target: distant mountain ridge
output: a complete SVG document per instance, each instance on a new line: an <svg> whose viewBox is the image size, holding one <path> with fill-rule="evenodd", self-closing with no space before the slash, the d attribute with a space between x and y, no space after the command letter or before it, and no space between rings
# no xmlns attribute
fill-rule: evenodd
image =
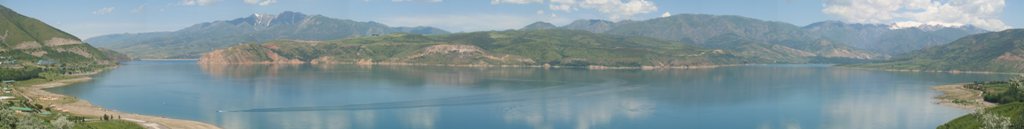
<svg viewBox="0 0 1024 129"><path fill-rule="evenodd" d="M888 25L850 24L831 21L822 22L802 27L783 22L767 21L747 17L728 15L678 14L671 16L639 21L625 21L615 22L600 20L577 20L563 26L558 26L544 22L538 22L525 26L521 30L567 29L622 36L641 36L702 47L733 52L737 56L751 58L748 63L837 63L887 59L892 55L900 54L929 46L940 45L953 40L954 38L984 31L968 25L952 26L924 24L903 24L898 28ZM388 27L380 23L332 19L317 15L311 16L294 12L284 12L276 15L268 14L255 14L249 17L198 24L175 32L160 32L135 34L110 35L88 39L102 46L131 53L137 57L150 58L194 58L204 52L233 45L256 43L283 39L319 41L396 33L429 34L444 34L449 32L429 27Z"/></svg>
<svg viewBox="0 0 1024 129"><path fill-rule="evenodd" d="M883 24L854 24L835 21L826 21L811 24L807 26L803 27L803 29L826 38L841 42L854 47L876 52L893 55L897 55L932 46L944 45L964 36L986 32L988 31L968 25L940 25L914 24L908 25L905 23Z"/></svg>
<svg viewBox="0 0 1024 129"><path fill-rule="evenodd" d="M869 59L878 60L931 46L943 45L966 35L988 32L987 31L970 25L904 22L891 24L854 24L835 21L824 21L801 27L786 23L767 21L744 17L727 15L679 14L673 16L640 21L628 21L614 22L602 20L577 20L567 25L557 27L561 29L582 30L598 33L652 37L660 39L695 44L703 47L736 51L738 55L758 57L774 62L783 62L798 63L805 62L836 63L832 61L822 61L822 57L827 59L838 58Z"/></svg>
<svg viewBox="0 0 1024 129"><path fill-rule="evenodd" d="M786 23L767 21L744 17L727 15L678 14L672 16L639 21L627 21L615 22L600 20L578 20L558 28L562 29L583 30L598 33L627 36L640 36L695 45L706 48L728 50L736 53L735 55L760 59L759 63L832 63L838 60L861 60L884 59L889 56L858 49L806 32L797 26Z"/></svg>
<svg viewBox="0 0 1024 129"><path fill-rule="evenodd" d="M520 29L521 30L531 30L548 29L553 29L558 27L550 23L544 22L536 22L531 24L530 24Z"/></svg>
<svg viewBox="0 0 1024 129"><path fill-rule="evenodd" d="M279 14L254 14L246 17L222 21L217 21L197 24L177 31L169 32L156 32L129 34L115 34L95 37L85 40L98 46L122 52L134 57L163 59L170 58L198 58L200 54L216 49L238 44L256 43L282 39L305 40L327 40L384 34L397 33L432 34L447 34L447 31L431 27L390 27L386 25L374 22L360 22L349 20L331 18L319 15L308 15L296 12L287 11Z"/></svg>
<svg viewBox="0 0 1024 129"><path fill-rule="evenodd" d="M922 50L909 53L892 61L868 64L849 65L849 66L899 70L945 71L976 71L999 72L1024 72L1024 29L1011 29L998 32L985 33L967 36L948 44L926 48Z"/></svg>
<svg viewBox="0 0 1024 129"><path fill-rule="evenodd" d="M618 23L609 21L592 19L590 20L577 20L567 25L561 27L561 28L575 30L583 30L595 33L602 33L607 31L615 27L619 24Z"/></svg>
<svg viewBox="0 0 1024 129"><path fill-rule="evenodd" d="M33 18L25 16L6 7L0 5L0 61L5 62L0 64L11 64L7 61L14 61L19 64L31 65L35 65L39 62L46 62L38 64L75 64L79 66L94 65L115 65L120 58L118 53L107 51L103 51L83 42L78 38L61 30L55 28L43 22Z"/></svg>

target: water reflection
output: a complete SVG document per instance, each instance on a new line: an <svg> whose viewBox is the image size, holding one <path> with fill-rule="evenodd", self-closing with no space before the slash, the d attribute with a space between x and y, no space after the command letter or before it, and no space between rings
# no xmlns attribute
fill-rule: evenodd
<svg viewBox="0 0 1024 129"><path fill-rule="evenodd" d="M438 107L420 107L418 108L414 108L404 111L402 119L403 122L410 127L417 129L434 129L437 120L438 114Z"/></svg>
<svg viewBox="0 0 1024 129"><path fill-rule="evenodd" d="M528 82L560 82L563 80L549 80L554 78L548 78L548 80L515 80L519 78L535 75L539 69L525 68L498 69L478 68L460 68L440 67L418 66L382 66L348 65L329 64L327 65L295 64L279 64L271 65L249 64L228 65L216 64L205 64L198 66L206 73L217 78L240 79L247 79L257 77L268 77L272 78L280 76L296 76L306 78L328 78L351 79L387 79L391 81L420 86L424 83L443 86L477 86L488 82L480 82L487 80L521 81Z"/></svg>
<svg viewBox="0 0 1024 129"><path fill-rule="evenodd" d="M410 128L433 129L456 128L527 128L542 129L565 128L757 128L770 129L793 128L931 128L966 112L931 104L930 97L935 94L928 86L956 82L1003 79L1002 75L980 75L886 72L836 68L823 65L783 65L728 67L709 69L674 70L597 70L518 68L470 68L334 65L197 65L193 62L158 64L131 63L99 77L93 82L53 90L89 100L98 105L124 111L203 121L231 129L252 128L361 128ZM158 74L159 78L144 76Z"/></svg>

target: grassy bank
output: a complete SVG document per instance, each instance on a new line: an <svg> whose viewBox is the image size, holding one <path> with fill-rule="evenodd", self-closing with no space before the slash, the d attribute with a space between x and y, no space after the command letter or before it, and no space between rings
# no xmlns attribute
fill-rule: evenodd
<svg viewBox="0 0 1024 129"><path fill-rule="evenodd" d="M1024 128L1024 90L1021 89L1024 88L1024 78L1019 77L1010 81L988 82L978 82L963 86L966 88L981 91L983 92L984 101L999 104L997 106L979 110L973 113L957 118L938 127L940 129L985 129Z"/></svg>
<svg viewBox="0 0 1024 129"><path fill-rule="evenodd" d="M88 122L77 124L77 125L72 128L74 129L144 129L144 128L137 124L129 121L119 120L112 120L108 121L102 121Z"/></svg>

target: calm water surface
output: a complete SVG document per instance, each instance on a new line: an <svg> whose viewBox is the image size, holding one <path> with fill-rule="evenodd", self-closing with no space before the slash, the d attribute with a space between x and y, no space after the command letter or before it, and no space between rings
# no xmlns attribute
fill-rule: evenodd
<svg viewBox="0 0 1024 129"><path fill-rule="evenodd" d="M691 70L595 70L520 68L464 68L333 65L329 66L305 65L282 65L201 66L192 61L140 61L127 63L119 68L96 76L94 81L50 90L84 99L106 108L127 112L201 121L232 129L330 128L335 129L355 128L404 129L459 129L508 128L563 129L638 128L661 129L693 128L764 129L797 128L918 129L933 128L968 111L936 105L931 98L941 93L927 89L931 86L950 83L1006 79L1006 75L957 74L873 71L830 67L826 65L780 65L746 66Z"/></svg>

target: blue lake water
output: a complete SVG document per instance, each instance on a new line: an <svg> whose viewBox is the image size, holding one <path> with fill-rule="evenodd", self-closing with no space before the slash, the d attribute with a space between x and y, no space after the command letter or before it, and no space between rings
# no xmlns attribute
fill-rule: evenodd
<svg viewBox="0 0 1024 129"><path fill-rule="evenodd" d="M916 72L892 72L831 67L827 65L769 65L725 67L710 69L672 70L599 70L523 68L461 68L394 66L322 65L198 65L193 61L139 61L127 63L116 69L96 76L93 81L49 90L85 99L103 107L120 111L207 122L229 129L280 129L285 128L378 129L524 129L593 129L612 128L676 129L683 128L771 129L794 128L855 129L916 129L933 128L969 111L936 105L932 97L941 94L928 88L932 86L951 83L1007 79L1007 75L930 73Z"/></svg>

